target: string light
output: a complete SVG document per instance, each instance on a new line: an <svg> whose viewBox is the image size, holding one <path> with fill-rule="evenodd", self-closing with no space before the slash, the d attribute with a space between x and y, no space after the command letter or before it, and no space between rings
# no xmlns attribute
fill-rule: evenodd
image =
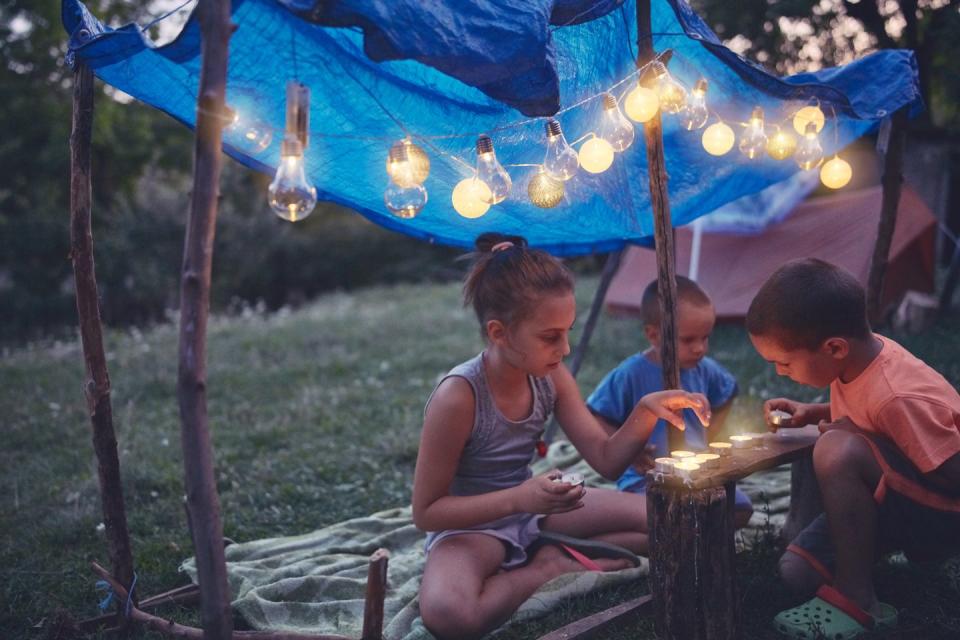
<svg viewBox="0 0 960 640"><path fill-rule="evenodd" d="M835 157L823 164L820 170L820 177L823 184L829 188L834 189L839 189L847 185L850 181L852 177L852 167L848 162L838 156L833 156Z"/></svg>
<svg viewBox="0 0 960 640"><path fill-rule="evenodd" d="M644 123L649 121L656 116L660 108L659 98L657 94L654 90L642 85L639 77L636 85L627 95L624 100L624 110L629 118L634 121L640 123Z"/></svg>
<svg viewBox="0 0 960 640"><path fill-rule="evenodd" d="M712 155L717 156L722 156L729 152L733 147L735 140L734 130L721 121L713 124L706 128L702 136L702 144L705 150Z"/></svg>
<svg viewBox="0 0 960 640"><path fill-rule="evenodd" d="M582 144L578 154L580 166L587 171L591 173L598 174L604 172L612 165L615 153L611 144L602 138L598 137L592 137Z"/></svg>
<svg viewBox="0 0 960 640"><path fill-rule="evenodd" d="M817 167L821 163L823 156L823 151L818 138L816 123L812 121L807 123L805 132L797 147L794 157L799 167L804 170L810 170Z"/></svg>
<svg viewBox="0 0 960 640"><path fill-rule="evenodd" d="M801 135L805 135L808 123L813 123L816 127L815 131L818 133L822 130L825 124L825 116L821 109L817 106L806 106L798 110L794 116L793 121L793 125L796 132Z"/></svg>
<svg viewBox="0 0 960 640"><path fill-rule="evenodd" d="M752 113L745 132L741 138L739 146L740 151L748 158L752 160L760 156L766 147L767 143L767 138L764 127L764 116L762 108L755 107Z"/></svg>
<svg viewBox="0 0 960 640"><path fill-rule="evenodd" d="M384 203L388 210L397 217L408 219L415 217L424 207L428 197L426 189L416 181L424 172L414 173L414 163L410 161L408 146L401 141L391 147L388 156L387 169L390 179L384 193Z"/></svg>
<svg viewBox="0 0 960 640"><path fill-rule="evenodd" d="M654 63L653 68L656 78L656 90L658 97L660 109L665 113L674 114L678 113L686 106L687 98L687 92L685 88L671 76L666 66L662 62L658 61Z"/></svg>
<svg viewBox="0 0 960 640"><path fill-rule="evenodd" d="M307 139L309 104L309 88L295 81L290 81L287 85L287 131L281 145L281 161L274 178L268 189L268 200L271 208L278 217L293 222L301 220L310 215L317 204L317 190L306 179L303 154Z"/></svg>
<svg viewBox="0 0 960 640"><path fill-rule="evenodd" d="M544 167L540 167L537 173L530 181L528 185L528 195L532 204L541 208L552 208L558 205L562 200L564 196L565 190L564 182L553 178L548 173Z"/></svg>
<svg viewBox="0 0 960 640"><path fill-rule="evenodd" d="M603 98L603 111L600 124L597 131L598 136L608 142L614 151L620 152L624 151L632 145L635 135L635 131L633 126L620 110L615 97L610 93L604 93Z"/></svg>
<svg viewBox="0 0 960 640"><path fill-rule="evenodd" d="M776 133L769 138L766 148L768 154L773 158L777 160L784 160L794 153L797 146L797 139L793 134L778 127Z"/></svg>
<svg viewBox="0 0 960 640"><path fill-rule="evenodd" d="M426 153L408 137L393 144L389 150L386 165L386 170L391 180L401 187L408 187L414 184L423 184L429 175L430 169L430 160Z"/></svg>
<svg viewBox="0 0 960 640"><path fill-rule="evenodd" d="M478 218L486 214L490 207L492 196L490 189L487 184L480 180L475 175L461 181L457 184L452 193L452 203L455 210L460 216L470 219Z"/></svg>
<svg viewBox="0 0 960 640"><path fill-rule="evenodd" d="M690 131L704 127L709 117L709 112L707 108L705 100L708 84L705 78L701 78L697 83L691 93L690 99L684 108L680 111L679 118L680 123L686 130Z"/></svg>
<svg viewBox="0 0 960 640"><path fill-rule="evenodd" d="M512 179L496 158L492 141L488 135L480 135L476 141L477 159L477 179L485 183L490 193L489 199L485 201L491 204L498 204L509 196L512 186Z"/></svg>
<svg viewBox="0 0 960 640"><path fill-rule="evenodd" d="M567 142L563 135L559 122L553 118L546 122L547 148L543 163L543 168L547 175L554 180L565 181L570 179L576 174L579 167L579 160L576 152Z"/></svg>

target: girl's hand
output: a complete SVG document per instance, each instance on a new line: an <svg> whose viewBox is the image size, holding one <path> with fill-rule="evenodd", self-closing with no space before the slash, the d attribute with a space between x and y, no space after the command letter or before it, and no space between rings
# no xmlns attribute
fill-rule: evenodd
<svg viewBox="0 0 960 640"><path fill-rule="evenodd" d="M583 505L582 499L586 491L583 486L573 485L558 481L562 474L559 470L553 470L544 474L530 478L516 488L518 492L518 511L528 513L547 514L562 513L580 509Z"/></svg>
<svg viewBox="0 0 960 640"><path fill-rule="evenodd" d="M642 397L638 403L658 418L664 420L681 431L685 430L685 423L682 413L683 409L692 409L705 427L709 427L711 416L710 405L706 397L699 393L692 393L681 390L666 390L648 394Z"/></svg>

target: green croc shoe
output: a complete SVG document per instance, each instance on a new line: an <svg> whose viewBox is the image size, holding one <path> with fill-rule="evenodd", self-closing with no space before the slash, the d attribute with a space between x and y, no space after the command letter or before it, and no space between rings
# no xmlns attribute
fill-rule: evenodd
<svg viewBox="0 0 960 640"><path fill-rule="evenodd" d="M778 631L791 638L810 640L825 638L829 640L850 640L872 629L894 627L897 623L897 611L891 605L880 603L881 615L875 617L868 614L848 598L829 585L823 585L818 590L815 598L799 606L779 613L774 620L774 626Z"/></svg>

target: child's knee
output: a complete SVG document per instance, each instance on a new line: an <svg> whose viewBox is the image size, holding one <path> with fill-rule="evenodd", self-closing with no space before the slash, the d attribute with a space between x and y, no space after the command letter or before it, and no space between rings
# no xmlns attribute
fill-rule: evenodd
<svg viewBox="0 0 960 640"><path fill-rule="evenodd" d="M444 593L436 593L431 597L421 593L420 608L420 613L424 624L431 633L442 639L467 639L483 636L482 621L478 619L475 607L464 607L463 599L449 592Z"/></svg>
<svg viewBox="0 0 960 640"><path fill-rule="evenodd" d="M872 454L866 441L860 436L854 433L837 429L826 432L819 437L814 447L813 456L814 466L818 477L835 474L839 472L848 472L861 469L870 464L874 464Z"/></svg>

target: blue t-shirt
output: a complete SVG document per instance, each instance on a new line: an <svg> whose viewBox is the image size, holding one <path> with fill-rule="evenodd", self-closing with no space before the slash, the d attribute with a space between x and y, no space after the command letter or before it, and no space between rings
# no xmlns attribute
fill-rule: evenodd
<svg viewBox="0 0 960 640"><path fill-rule="evenodd" d="M662 370L660 365L653 363L642 353L637 353L623 361L603 379L586 401L589 408L615 425L623 424L641 397L647 394L663 390ZM727 404L737 393L738 387L733 375L713 359L705 356L695 367L680 370L680 384L685 391L701 393L706 396L713 408ZM692 410L684 410L685 428L684 437L688 447L695 450L705 449L708 445L705 430ZM655 457L668 456L667 423L659 419L647 443L655 447ZM646 478L630 466L619 479L617 483L619 489L641 492Z"/></svg>

